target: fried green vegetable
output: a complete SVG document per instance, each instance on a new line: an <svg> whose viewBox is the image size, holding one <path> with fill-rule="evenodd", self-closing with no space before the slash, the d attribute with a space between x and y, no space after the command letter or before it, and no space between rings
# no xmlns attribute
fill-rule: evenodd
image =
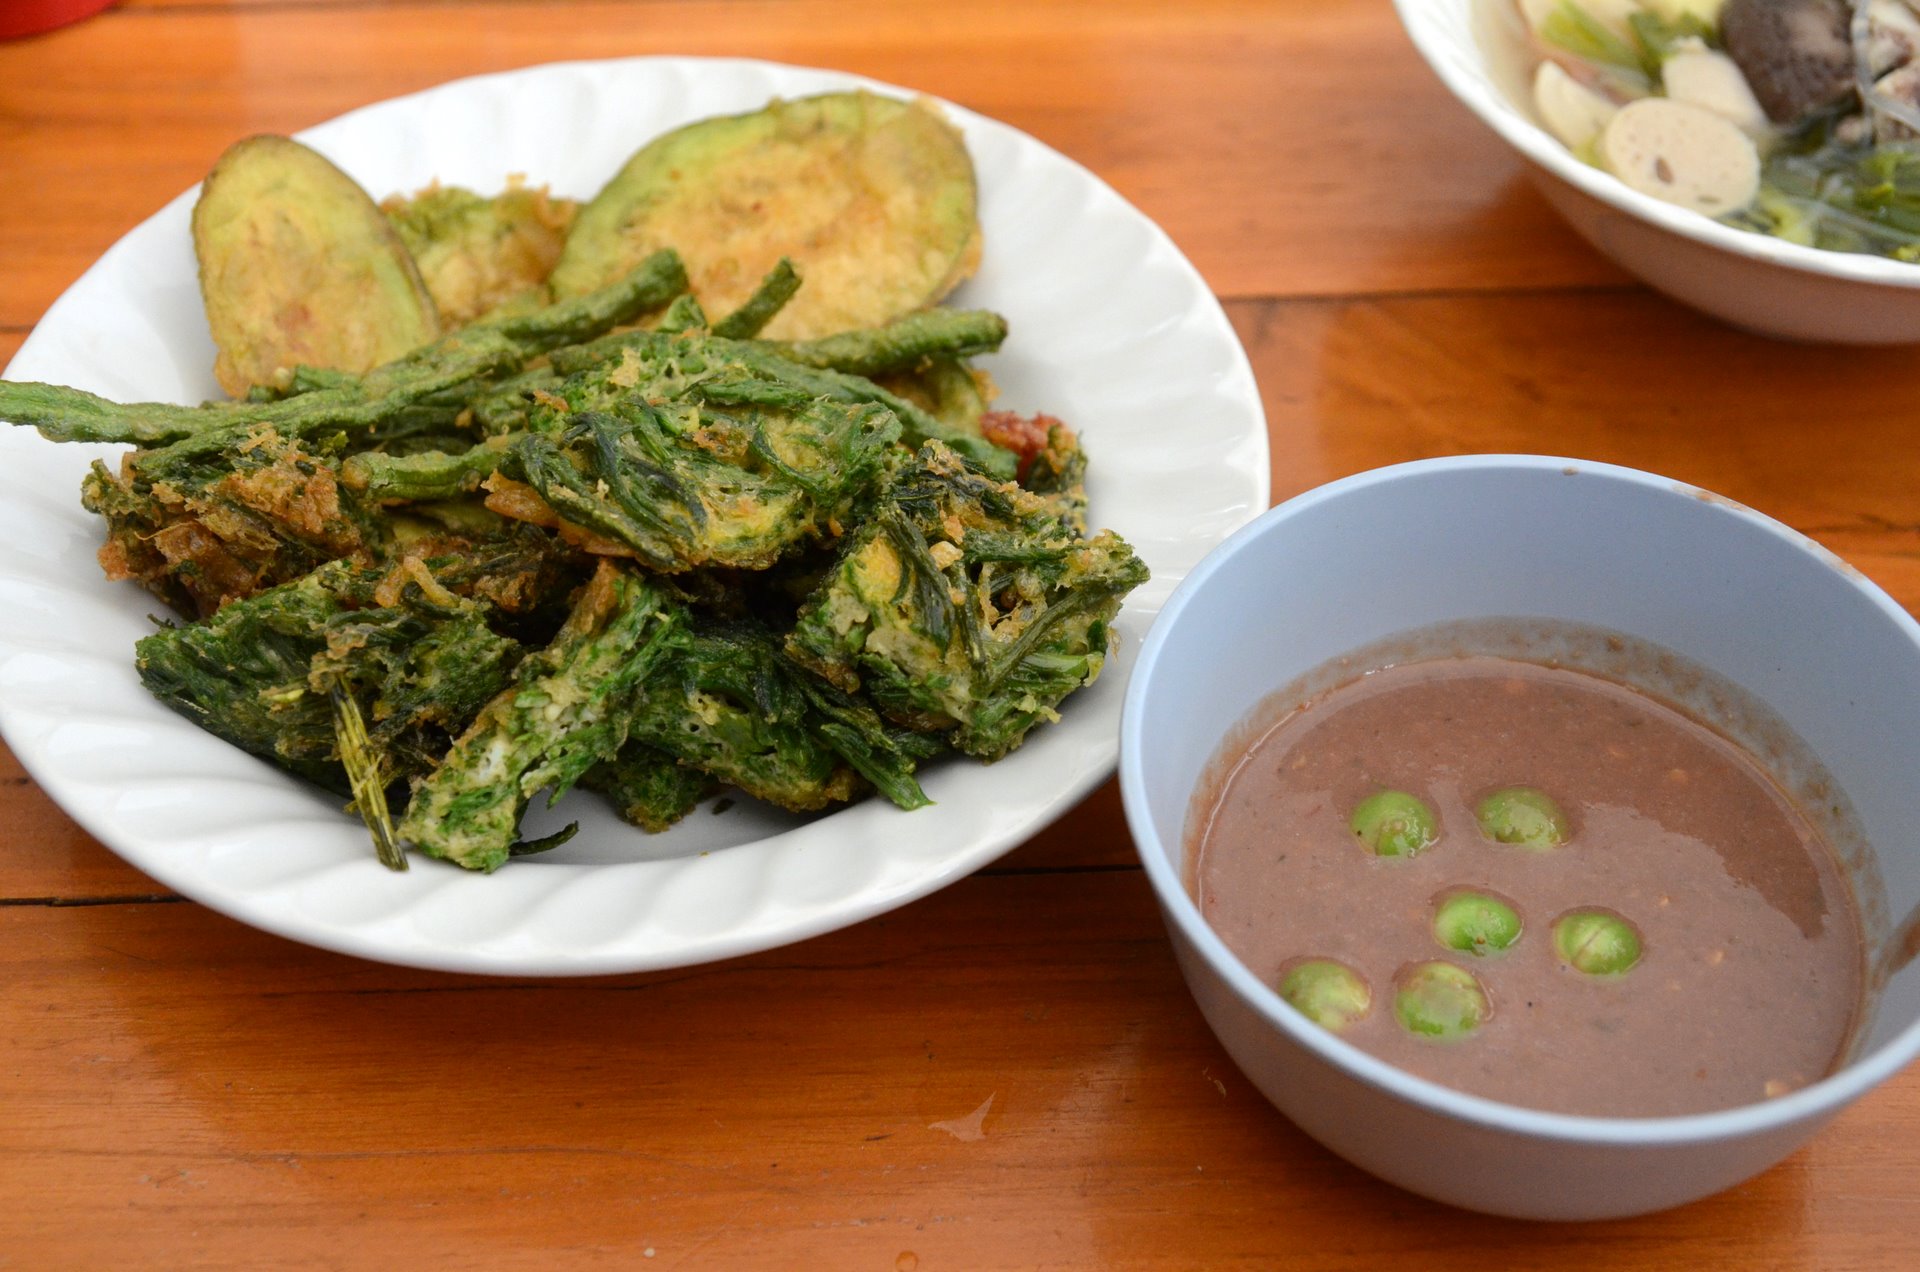
<svg viewBox="0 0 1920 1272"><path fill-rule="evenodd" d="M321 566L297 580L228 606L210 619L189 625L163 628L137 643L136 666L144 685L167 705L217 736L332 790L348 791L331 695L337 691L352 696L387 782L425 773L486 702L504 688L522 651L518 643L491 630L485 604L414 586L400 586L381 604L380 574L340 561Z"/></svg>
<svg viewBox="0 0 1920 1272"><path fill-rule="evenodd" d="M491 872L512 856L522 816L538 791L550 790L549 803L570 789L591 766L614 756L625 742L632 699L675 643L681 624L652 585L610 563L601 563L554 642L521 660L514 685L488 702L470 728L458 738L437 769L417 784L397 833L413 846L466 868Z"/></svg>
<svg viewBox="0 0 1920 1272"><path fill-rule="evenodd" d="M945 739L888 723L866 698L848 693L801 669L788 658L787 664L811 707L810 728L894 805L908 810L932 804L914 776L920 764L951 751Z"/></svg>
<svg viewBox="0 0 1920 1272"><path fill-rule="evenodd" d="M661 319L656 330L665 334L704 333L709 325L709 319L696 297L689 292L675 299Z"/></svg>
<svg viewBox="0 0 1920 1272"><path fill-rule="evenodd" d="M997 313L981 310L932 309L911 314L871 329L841 332L816 339L773 344L775 351L788 360L815 367L868 377L915 369L933 357L960 358L997 351L1007 336L1007 321Z"/></svg>
<svg viewBox="0 0 1920 1272"><path fill-rule="evenodd" d="M367 505L379 500L443 498L469 490L501 456L486 450L436 460L387 455L359 460L343 485L331 458L318 452L308 439L328 437L331 446L383 444L453 427L468 401L493 381L558 346L592 338L684 292L684 272L674 255L663 252L603 292L470 327L360 377L330 378L320 387L273 402L221 403L195 408L158 404L119 405L73 389L0 381L0 417L36 426L55 440L163 442L127 456L117 473L97 464L84 484L83 503L108 521L108 541L100 555L109 577L135 579L184 612L201 614L292 578L323 561L345 557L368 565L385 559L386 523L368 515Z"/></svg>
<svg viewBox="0 0 1920 1272"><path fill-rule="evenodd" d="M785 351L777 347L762 351L736 346L733 356L758 372L806 392L838 401L884 405L902 422L902 441L913 447L928 441L939 441L990 477L1005 480L1013 477L1019 469L1017 455L982 436L977 423L951 423L944 417L930 413L863 376L798 363L785 356Z"/></svg>
<svg viewBox="0 0 1920 1272"><path fill-rule="evenodd" d="M336 746L353 796L351 808L359 812L370 833L378 859L390 869L402 871L409 869L405 852L394 831L386 789L387 779L384 757L372 742L356 697L345 686L335 683L328 685L328 698L333 711Z"/></svg>
<svg viewBox="0 0 1920 1272"><path fill-rule="evenodd" d="M989 477L1007 480L1020 471L1020 457L978 433L980 428L953 424L880 387L876 382L840 371L825 371L793 363L781 368L783 357L771 357L759 363L773 376L836 402L871 402L891 410L900 420L900 440L913 447L926 442L939 442Z"/></svg>
<svg viewBox="0 0 1920 1272"><path fill-rule="evenodd" d="M898 456L899 420L879 404L843 404L761 373L753 363L729 356L743 348L736 342L649 334L646 341L624 347L620 360L605 360L573 375L528 412L528 432L513 442L508 472L531 487L557 518L622 547L651 570L674 574L701 566L764 569L801 543L833 539L888 477Z"/></svg>
<svg viewBox="0 0 1920 1272"><path fill-rule="evenodd" d="M500 436L458 452L427 451L401 455L372 451L350 455L341 465L340 477L342 484L374 501L412 501L449 499L477 491L484 480L499 468L510 455L511 436Z"/></svg>
<svg viewBox="0 0 1920 1272"><path fill-rule="evenodd" d="M953 435L982 436L982 420L990 407L995 391L991 379L962 357L939 354L927 357L910 369L879 373L874 376L874 382L887 391L909 402L947 427Z"/></svg>
<svg viewBox="0 0 1920 1272"><path fill-rule="evenodd" d="M671 574L707 564L755 570L770 565L797 544L824 537L885 472L898 424L885 410L801 401L785 409L741 409L724 416L692 404L656 407L635 399L618 413L591 412L572 417L560 436L525 435L512 445L513 468L561 519L621 546L652 570Z"/></svg>
<svg viewBox="0 0 1920 1272"><path fill-rule="evenodd" d="M899 807L914 808L930 803L913 776L915 764L929 753L921 741L888 731L874 710L811 680L782 656L778 638L752 622L698 621L661 671L644 685L630 723L630 737L751 795L793 811L814 811L855 797L868 779Z"/></svg>
<svg viewBox="0 0 1920 1272"><path fill-rule="evenodd" d="M930 105L853 91L773 103L753 113L701 121L659 137L636 153L606 187L580 211L550 282L557 296L580 294L617 275L651 251L672 245L688 260L693 290L709 313L729 314L740 308L781 258L790 258L807 284L763 330L768 337L793 340L877 325L938 301L976 268L980 249L974 170L959 132Z"/></svg>
<svg viewBox="0 0 1920 1272"><path fill-rule="evenodd" d="M282 136L255 136L229 147L206 179L192 214L192 232L207 316L218 354L213 371L221 386L236 397L305 365L362 373L434 340L442 331L435 306L406 246L362 188L309 147Z"/></svg>
<svg viewBox="0 0 1920 1272"><path fill-rule="evenodd" d="M605 794L623 819L651 833L662 833L691 812L701 801L720 790L722 784L703 770L684 764L668 753L630 739L613 758L598 763L581 779L582 786Z"/></svg>
<svg viewBox="0 0 1920 1272"><path fill-rule="evenodd" d="M553 369L566 376L591 369L613 367L633 386L646 383L650 392L682 394L698 379L770 379L809 396L850 404L884 405L900 422L900 439L911 447L938 440L993 477L1014 478L1019 457L983 437L976 422L951 424L862 376L808 364L790 354L795 347L757 340L724 340L710 336L695 348L683 337L636 329L553 354ZM856 361L887 361L888 329L842 332L835 342L835 355ZM981 314L942 310L930 315L957 348L968 348L979 339ZM524 427L524 409L515 415L499 410L493 418L502 427ZM1005 324L995 315L984 315L1003 332Z"/></svg>
<svg viewBox="0 0 1920 1272"><path fill-rule="evenodd" d="M997 759L1103 666L1114 611L1147 571L1116 535L1085 538L1085 457L1069 429L988 410L992 383L966 362L1006 339L998 314L930 307L976 264L979 243L971 165L956 131L929 106L850 92L681 129L639 153L561 240L570 206L518 188L493 198L437 187L379 210L319 156L281 138L242 143L209 179L194 221L215 329L233 402L119 404L70 388L0 382L0 417L61 441L133 444L117 470L96 464L82 497L109 525L101 563L202 620L155 633L137 649L142 681L167 704L227 740L352 799L384 864L404 870L410 846L480 872L565 841L573 828L527 843L518 832L531 800L582 785L605 793L630 822L660 831L724 786L805 813L876 791L904 810L927 805L920 767L954 750ZM394 325L393 270L399 296L436 325L405 336ZM268 286L248 276L263 249L292 261Z"/></svg>
<svg viewBox="0 0 1920 1272"><path fill-rule="evenodd" d="M682 258L668 246L638 261L629 271L613 276L604 286L589 292L556 299L552 304L525 313L498 315L476 326L497 334L515 345L523 360L592 339L663 306L688 290L688 279Z"/></svg>
<svg viewBox="0 0 1920 1272"><path fill-rule="evenodd" d="M533 596L563 577L550 538L526 534L474 504L419 509L434 525L425 529L379 514L381 500L446 500L470 491L507 454L503 443L484 444L462 454L387 455L373 451L349 457L343 465L264 429L237 447L157 470L153 453L135 452L115 470L96 462L82 484L82 504L107 522L107 539L97 555L108 578L135 580L183 614L206 616L223 606L293 579L328 561L348 560L367 567L392 564L408 556L456 556L455 574L474 577L488 600L510 614L534 609ZM425 534L437 541L422 548L414 542Z"/></svg>
<svg viewBox="0 0 1920 1272"><path fill-rule="evenodd" d="M165 403L116 403L79 389L28 382L0 381L0 419L36 429L55 442L129 443L158 448L180 445L179 455L206 456L239 445L256 429L272 428L287 436L311 436L329 432L368 433L422 411L435 423L450 424L460 411L463 392L492 376L512 372L520 362L520 353L509 341L460 334L437 346L446 360L432 365L409 359L361 377L340 376L296 395L189 406Z"/></svg>
<svg viewBox="0 0 1920 1272"><path fill-rule="evenodd" d="M1048 425L1043 445L1027 457L1020 479L1021 486L1044 500L1055 514L1081 534L1085 534L1087 503L1085 488L1087 457L1074 431L1048 416L1036 417Z"/></svg>
<svg viewBox="0 0 1920 1272"><path fill-rule="evenodd" d="M344 581L351 568L343 562L233 606L209 621L159 630L136 644L136 666L144 686L166 704L216 736L332 790L346 791L345 775L338 762L330 707L324 694L314 694L309 682L312 659L326 648L325 625L343 610L334 586Z"/></svg>
<svg viewBox="0 0 1920 1272"><path fill-rule="evenodd" d="M502 310L516 312L544 306L550 299L545 283L559 256L577 207L572 200L551 198L546 190L514 185L496 196L486 197L458 187L432 186L409 197L390 198L380 205L414 259L443 323L453 329Z"/></svg>
<svg viewBox="0 0 1920 1272"><path fill-rule="evenodd" d="M408 518L388 514L395 536L389 555L395 558L374 599L380 603L400 589L415 585L436 596L444 592L488 605L503 621L543 634L558 629L568 612L567 598L591 571L591 564L553 536L533 527L500 517L472 502L411 505Z"/></svg>
<svg viewBox="0 0 1920 1272"><path fill-rule="evenodd" d="M1108 532L1086 541L1045 497L980 475L938 443L929 443L883 497L872 515L852 537L831 574L802 609L787 644L793 657L847 691L865 691L887 717L909 728L946 735L958 750L992 761L1012 750L1035 724L1056 718L1057 703L1098 675L1108 651L1110 622L1127 592L1147 578L1147 569L1118 536Z"/></svg>
<svg viewBox="0 0 1920 1272"><path fill-rule="evenodd" d="M194 407L163 403L116 403L79 389L28 382L0 381L0 420L37 428L49 440L136 444L155 448L135 461L160 476L245 444L257 430L269 426L285 437L312 437L334 432L366 439L395 424L408 432L451 426L479 395L506 387L503 378L522 372L527 362L561 347L590 340L665 305L687 288L684 267L671 251L652 256L608 288L525 314L505 315L466 328L360 376L331 376L309 391L271 401L220 402Z"/></svg>
<svg viewBox="0 0 1920 1272"><path fill-rule="evenodd" d="M107 522L107 539L98 557L109 579L133 579L184 614L209 615L230 602L291 581L328 562L343 559L371 567L386 556L389 530L352 491L341 487L332 463L265 429L248 445L197 471L173 473L173 480L154 480L129 458L116 472L97 460L82 483L82 504Z"/></svg>

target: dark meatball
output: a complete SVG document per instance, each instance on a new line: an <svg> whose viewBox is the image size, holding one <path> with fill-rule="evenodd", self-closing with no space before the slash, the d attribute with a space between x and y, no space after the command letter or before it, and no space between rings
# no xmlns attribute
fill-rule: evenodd
<svg viewBox="0 0 1920 1272"><path fill-rule="evenodd" d="M1775 124L1792 125L1847 98L1855 89L1853 53L1849 35L1850 9L1845 0L1728 0L1721 12L1721 31L1726 50L1739 67L1768 116Z"/></svg>

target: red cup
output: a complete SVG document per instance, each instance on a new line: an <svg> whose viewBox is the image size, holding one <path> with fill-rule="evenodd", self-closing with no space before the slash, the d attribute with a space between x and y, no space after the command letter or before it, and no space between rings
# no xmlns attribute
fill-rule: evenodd
<svg viewBox="0 0 1920 1272"><path fill-rule="evenodd" d="M46 32L93 15L109 7L116 0L0 0L0 40L15 38Z"/></svg>

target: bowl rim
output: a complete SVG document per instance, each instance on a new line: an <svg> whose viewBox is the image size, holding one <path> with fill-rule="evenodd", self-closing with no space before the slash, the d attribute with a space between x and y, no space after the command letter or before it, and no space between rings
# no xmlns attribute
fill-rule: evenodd
<svg viewBox="0 0 1920 1272"><path fill-rule="evenodd" d="M1419 460L1368 470L1312 489L1275 506L1217 546L1171 594L1143 641L1122 707L1119 774L1123 806L1138 855L1170 927L1178 931L1238 997L1288 1040L1355 1079L1425 1110L1488 1128L1537 1139L1600 1145L1680 1145L1761 1135L1839 1111L1920 1055L1920 1018L1872 1051L1798 1091L1770 1100L1696 1114L1637 1117L1584 1115L1544 1111L1471 1094L1407 1073L1306 1020L1245 966L1201 915L1153 822L1145 791L1143 716L1168 639L1198 595L1240 553L1304 512L1367 488L1438 473L1500 470L1588 476L1638 486L1689 499L1707 494L1687 483L1634 468L1571 458L1522 454L1485 454ZM1881 611L1920 653L1920 624L1887 593L1812 539L1734 500L1711 496L1717 508L1801 549Z"/></svg>
<svg viewBox="0 0 1920 1272"><path fill-rule="evenodd" d="M1740 230L1634 190L1614 176L1578 160L1571 151L1496 90L1466 74L1458 62L1444 52L1459 47L1434 25L1436 0L1392 0L1401 24L1418 52L1449 91L1527 160L1583 193L1658 228L1708 246L1764 264L1840 280L1920 291L1920 265L1871 255L1805 246L1757 232ZM1487 58L1476 40L1469 41L1473 63L1484 67ZM1457 0L1468 9L1469 19L1480 5L1500 0Z"/></svg>

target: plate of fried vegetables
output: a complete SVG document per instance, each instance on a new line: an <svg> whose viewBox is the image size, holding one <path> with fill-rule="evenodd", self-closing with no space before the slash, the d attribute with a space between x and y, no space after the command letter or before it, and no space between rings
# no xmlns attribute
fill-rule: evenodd
<svg viewBox="0 0 1920 1272"><path fill-rule="evenodd" d="M1090 173L1018 131L951 105L843 74L744 61L649 58L547 66L467 80L362 109L297 136L238 140L203 181L120 241L51 308L0 382L0 524L13 547L0 572L0 726L22 763L81 824L139 868L219 911L293 939L395 963L504 974L584 974L685 965L771 947L860 921L963 877L1046 824L1111 772L1129 651L1187 568L1267 504L1265 420L1244 354L1208 288L1162 232Z"/></svg>

